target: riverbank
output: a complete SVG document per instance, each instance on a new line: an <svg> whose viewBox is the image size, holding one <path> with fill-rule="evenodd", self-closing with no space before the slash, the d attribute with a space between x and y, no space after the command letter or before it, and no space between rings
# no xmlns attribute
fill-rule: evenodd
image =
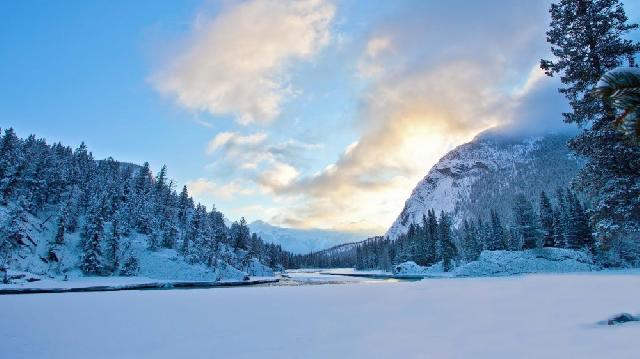
<svg viewBox="0 0 640 359"><path fill-rule="evenodd" d="M186 289L243 286L277 283L280 278L272 277L268 277L250 278L246 280L239 281L235 280L217 281L187 281L159 280L141 277L85 277L67 281L48 279L37 281L18 284L0 284L0 295L31 294L60 293L95 292L102 292L136 290L153 290Z"/></svg>

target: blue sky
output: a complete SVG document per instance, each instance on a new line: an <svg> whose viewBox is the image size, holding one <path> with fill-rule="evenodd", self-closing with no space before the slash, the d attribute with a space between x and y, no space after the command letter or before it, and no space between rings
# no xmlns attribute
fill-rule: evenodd
<svg viewBox="0 0 640 359"><path fill-rule="evenodd" d="M555 91L558 84L535 71L538 60L549 55L544 39L548 2L495 0L479 3L464 1L249 0L241 1L9 1L0 2L0 127L13 126L22 137L32 133L76 147L84 140L97 158L112 157L137 164L148 160L156 171L165 163L178 185L188 184L194 196L208 206L214 204L232 219L244 216L286 226L332 228L378 234L393 221L416 182L442 154L488 127L518 122L557 127L564 104ZM637 2L628 7L630 17L637 21ZM548 111L536 111L542 101Z"/></svg>

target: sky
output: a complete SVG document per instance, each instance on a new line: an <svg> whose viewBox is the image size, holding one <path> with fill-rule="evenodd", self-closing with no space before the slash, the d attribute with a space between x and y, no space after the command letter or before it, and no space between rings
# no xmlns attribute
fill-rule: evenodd
<svg viewBox="0 0 640 359"><path fill-rule="evenodd" d="M556 90L560 83L538 70L539 59L550 57L545 39L550 1L510 0L408 0L386 1L329 0L159 1L6 1L0 2L0 128L13 127L21 137L31 134L74 147L84 141L96 157L138 163L148 161L155 172L165 163L178 187L186 184L196 200L219 209L232 221L243 216L251 221L260 219L284 227L336 229L368 234L383 234L399 213L415 185L442 155L492 126L506 126L529 133L565 130L560 114L567 106ZM640 4L627 0L627 12L632 21L639 22Z"/></svg>

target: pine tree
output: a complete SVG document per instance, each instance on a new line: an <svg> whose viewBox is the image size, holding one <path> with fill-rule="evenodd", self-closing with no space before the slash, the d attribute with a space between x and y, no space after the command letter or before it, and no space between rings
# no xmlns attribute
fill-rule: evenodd
<svg viewBox="0 0 640 359"><path fill-rule="evenodd" d="M119 257L121 237L119 227L119 223L117 220L112 222L111 226L111 230L107 238L107 247L106 245L107 252L105 256L105 264L108 265L111 273L116 273L120 265Z"/></svg>
<svg viewBox="0 0 640 359"><path fill-rule="evenodd" d="M232 223L231 232L232 242L234 243L234 247L236 248L245 250L248 249L248 244L250 237L250 231L247 225L246 221L243 216L240 221Z"/></svg>
<svg viewBox="0 0 640 359"><path fill-rule="evenodd" d="M451 221L448 215L441 211L440 218L438 224L438 234L440 241L443 265L443 270L446 272L450 271L453 267L453 261L456 255L456 250L455 246L453 242L453 237L451 231Z"/></svg>
<svg viewBox="0 0 640 359"><path fill-rule="evenodd" d="M515 228L521 241L523 249L530 249L538 247L538 242L540 235L540 231L538 225L539 222L534 211L530 201L524 196L524 195L520 194L515 197L513 212L514 214Z"/></svg>
<svg viewBox="0 0 640 359"><path fill-rule="evenodd" d="M638 29L638 25L629 23L623 7L618 0L562 0L551 6L551 24L546 36L556 60L541 60L541 66L550 77L559 74L565 87L559 90L568 98L572 111L564 114L566 122L575 123L585 128L581 134L571 141L569 146L588 161L575 181L576 188L587 193L594 200L590 212L592 221L596 224L597 234L607 248L606 242L625 237L632 241L640 230L640 146L629 146L625 137L615 127L615 114L610 104L593 95L593 90L604 73L626 63L630 66L635 66L634 58L640 51L640 43L626 38L630 31Z"/></svg>
<svg viewBox="0 0 640 359"><path fill-rule="evenodd" d="M437 220L434 209L428 210L427 217L427 222L425 230L425 242L426 259L427 265L432 265L439 261L438 249L439 245L439 237L437 231Z"/></svg>
<svg viewBox="0 0 640 359"><path fill-rule="evenodd" d="M103 199L96 199L87 218L85 225L82 232L82 256L80 265L80 269L86 274L91 275L98 275L103 273L102 258L102 241L104 234L103 209L104 203Z"/></svg>
<svg viewBox="0 0 640 359"><path fill-rule="evenodd" d="M54 243L58 245L60 245L64 244L65 236L66 221L67 215L66 207L63 207L60 211L59 215L58 216L57 229L56 234L54 238Z"/></svg>
<svg viewBox="0 0 640 359"><path fill-rule="evenodd" d="M554 247L555 245L554 213L551 203L549 199L543 190L540 195L539 211L540 215L540 224L543 234L543 247Z"/></svg>
<svg viewBox="0 0 640 359"><path fill-rule="evenodd" d="M562 215L558 207L553 213L554 240L554 247L563 248L566 246L565 240L562 229Z"/></svg>
<svg viewBox="0 0 640 359"><path fill-rule="evenodd" d="M490 212L491 220L491 231L490 250L504 250L508 249L508 243L504 227L503 227L498 214L496 210L492 209Z"/></svg>
<svg viewBox="0 0 640 359"><path fill-rule="evenodd" d="M479 256L483 249L480 242L477 237L477 231L473 222L466 219L464 219L463 224L463 232L464 244L466 255L466 260L471 261L477 260Z"/></svg>
<svg viewBox="0 0 640 359"><path fill-rule="evenodd" d="M139 270L139 262L137 258L133 256L128 256L124 262L121 271L120 270L120 275L125 276L134 276L138 274Z"/></svg>

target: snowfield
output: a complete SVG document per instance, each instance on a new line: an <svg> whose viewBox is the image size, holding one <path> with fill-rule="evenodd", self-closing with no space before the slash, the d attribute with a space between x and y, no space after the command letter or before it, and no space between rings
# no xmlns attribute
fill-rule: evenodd
<svg viewBox="0 0 640 359"><path fill-rule="evenodd" d="M640 313L640 274L628 272L597 272L599 273L544 274L494 278L454 278L425 280L417 282L365 282L354 284L197 290L145 291L0 296L0 306L3 312L0 328L0 354L8 358L413 358L638 358L640 326L637 322L611 326L596 324L620 312Z"/></svg>

